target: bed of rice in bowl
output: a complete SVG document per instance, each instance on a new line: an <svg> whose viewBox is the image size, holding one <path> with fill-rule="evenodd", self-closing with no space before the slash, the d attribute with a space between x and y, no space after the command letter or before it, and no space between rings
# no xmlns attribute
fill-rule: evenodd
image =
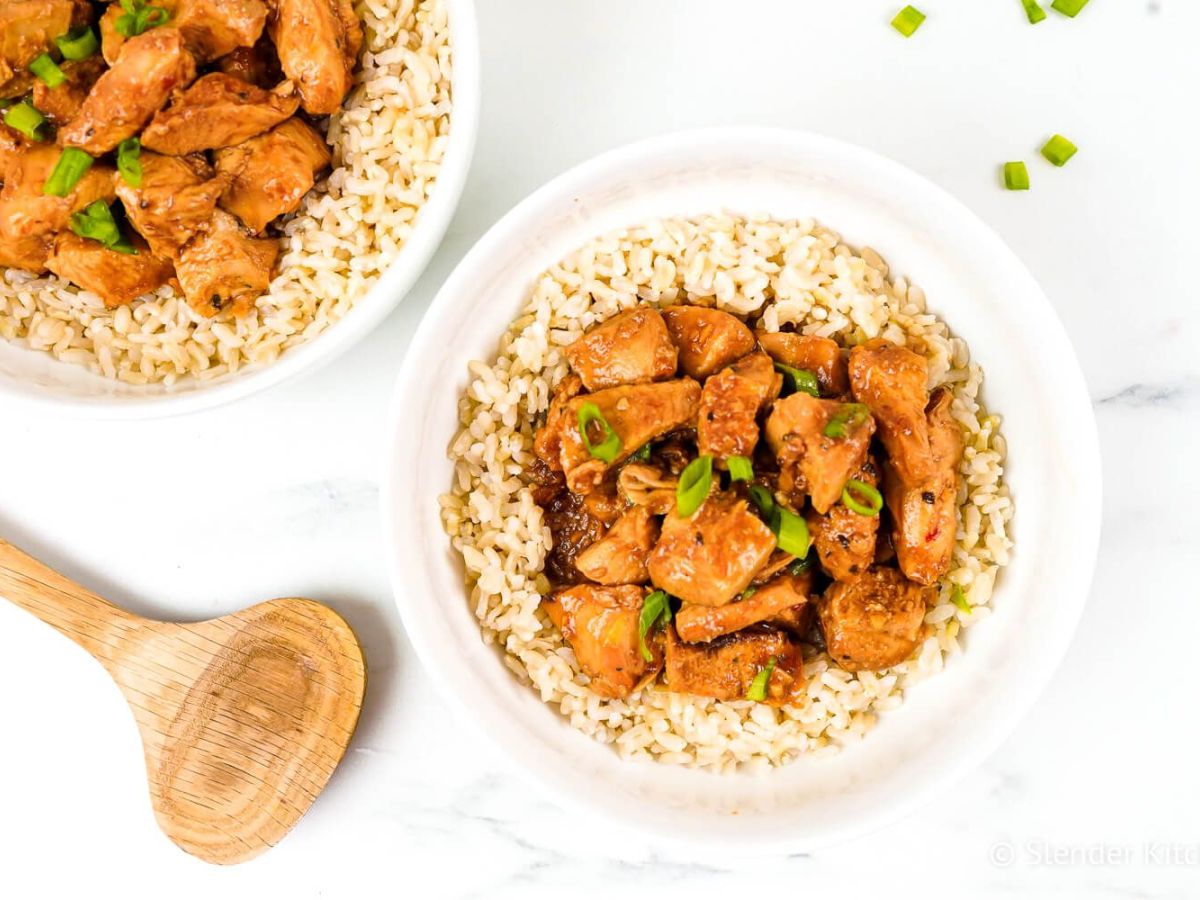
<svg viewBox="0 0 1200 900"><path fill-rule="evenodd" d="M789 221L721 215L654 222L596 238L539 277L522 314L502 338L494 361L469 363L471 379L459 407L461 429L450 447L456 483L441 499L443 525L464 560L473 607L487 641L500 643L508 667L581 730L628 756L723 771L783 764L804 753L833 753L871 728L880 712L900 706L906 687L942 669L948 657L958 652L963 629L987 617L997 571L1007 563L1011 544L1006 532L1014 508L1002 476L1006 450L998 419L980 403L982 372L970 359L967 345L926 309L924 292L901 277L890 277L887 265L873 250L849 248L836 233L810 220ZM909 347L928 358L931 388L946 383L954 389L952 412L965 431L957 542L950 571L926 619L928 635L910 660L885 672L846 672L813 647L805 647L806 700L780 709L747 701L725 702L648 687L620 701L593 694L569 647L538 606L548 584L541 571L551 537L521 472L532 459L532 431L549 404L551 389L569 370L562 350L592 325L640 301L666 306L681 301L714 306L747 318L772 332L786 325L851 346L878 336ZM960 585L970 612L951 603L952 585Z"/></svg>
<svg viewBox="0 0 1200 900"><path fill-rule="evenodd" d="M352 89L341 111L328 119L327 137L334 154L333 170L309 194L283 227L279 272L249 315L239 320L227 312L210 319L195 313L170 286L132 304L108 311L97 297L57 278L8 269L0 278L0 336L129 383L172 383L186 375L207 381L247 366L269 364L290 348L313 338L347 313L391 263L410 234L419 211L432 192L448 138L451 109L451 44L445 0L357 0L355 7L365 29L365 47Z"/></svg>

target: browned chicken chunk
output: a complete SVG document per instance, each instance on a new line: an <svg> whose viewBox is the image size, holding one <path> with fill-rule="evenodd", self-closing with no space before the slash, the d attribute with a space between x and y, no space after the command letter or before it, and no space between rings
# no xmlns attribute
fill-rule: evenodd
<svg viewBox="0 0 1200 900"><path fill-rule="evenodd" d="M934 589L908 582L899 571L889 568L872 568L853 584L838 582L831 585L818 605L818 614L829 654L839 665L850 671L885 669L903 662L915 651L923 636L923 621L927 605L934 597Z"/></svg>
<svg viewBox="0 0 1200 900"><path fill-rule="evenodd" d="M827 338L793 333L770 333L761 331L756 334L760 344L773 360L793 368L810 372L817 378L821 393L824 397L839 397L849 392L849 382L846 358L840 347L833 341Z"/></svg>
<svg viewBox="0 0 1200 900"><path fill-rule="evenodd" d="M190 87L176 95L170 106L156 113L141 135L143 147L165 154L181 155L238 144L274 127L294 114L300 102L287 81L272 91L266 91L224 73L216 72L201 77Z"/></svg>
<svg viewBox="0 0 1200 900"><path fill-rule="evenodd" d="M262 0L178 0L171 24L182 32L188 47L201 63L209 62L241 48L252 47L263 32L267 17L267 9Z"/></svg>
<svg viewBox="0 0 1200 900"><path fill-rule="evenodd" d="M854 348L850 353L849 370L852 390L856 399L867 406L878 423L881 438L891 463L907 483L923 481L930 476L932 464L925 410L927 399L927 363L925 358L909 350L878 339Z"/></svg>
<svg viewBox="0 0 1200 900"><path fill-rule="evenodd" d="M642 656L639 632L639 619L646 592L641 587L630 585L609 587L594 585L579 585L559 592L550 600L544 602L545 609L573 650L581 668L591 679L590 688L602 696L618 698L627 696L662 669L661 638L658 633L647 634L645 643L653 658L650 662Z"/></svg>
<svg viewBox="0 0 1200 900"><path fill-rule="evenodd" d="M573 370L579 375L587 389L591 391L622 385L664 380L673 377L676 371L677 351L671 340L661 314L649 306L640 306L616 315L591 329L566 348L565 355Z"/></svg>
<svg viewBox="0 0 1200 900"><path fill-rule="evenodd" d="M174 259L186 243L209 223L225 183L224 179L214 178L211 169L201 157L172 157L143 150L140 156L142 175L140 187L135 188L121 178L117 178L117 193L133 226L148 242L153 254Z"/></svg>
<svg viewBox="0 0 1200 900"><path fill-rule="evenodd" d="M781 376L776 373L769 357L763 352L750 353L706 380L702 389L697 428L699 454L712 456L722 465L731 456L751 457L759 437L757 414L778 396L782 382Z"/></svg>
<svg viewBox="0 0 1200 900"><path fill-rule="evenodd" d="M566 429L577 426L571 419L570 401L582 392L583 384L577 375L570 374L564 378L555 386L544 424L535 432L533 446L535 455L554 471L562 472L562 447L561 438Z"/></svg>
<svg viewBox="0 0 1200 900"><path fill-rule="evenodd" d="M755 346L754 335L747 326L731 314L715 309L686 305L676 305L664 310L663 315L672 339L679 350L679 364L685 375L702 380L719 371L753 350Z"/></svg>
<svg viewBox="0 0 1200 900"><path fill-rule="evenodd" d="M648 567L653 584L688 603L710 606L719 606L729 602L747 588L755 574L767 561L775 547L775 537L768 527L750 511L746 501L727 493L715 493L710 495L693 515L684 518L675 509L664 520L661 536L650 556Z"/></svg>
<svg viewBox="0 0 1200 900"><path fill-rule="evenodd" d="M64 231L68 226L71 214L81 210L96 200L102 199L109 203L114 197L114 168L97 163L91 167L64 198L45 194L43 188L63 152L57 146L41 144L33 146L21 153L11 165L3 188L0 192L0 234L12 240Z"/></svg>
<svg viewBox="0 0 1200 900"><path fill-rule="evenodd" d="M60 68L66 80L52 89L39 79L33 84L32 104L55 125L61 127L77 115L91 89L104 70L104 62L97 54L82 60L61 62Z"/></svg>
<svg viewBox="0 0 1200 900"><path fill-rule="evenodd" d="M927 412L928 433L933 465L929 478L923 482L911 483L905 481L898 467L885 465L885 496L894 521L893 543L900 568L910 580L931 586L950 569L957 529L958 467L964 451L964 441L961 427L951 414L952 393L944 386L932 394Z"/></svg>
<svg viewBox="0 0 1200 900"><path fill-rule="evenodd" d="M228 178L228 186L220 202L222 208L238 216L251 231L260 232L274 219L295 210L315 182L317 174L330 164L330 152L322 136L299 118L291 118L264 134L236 145L218 150L215 155L216 170Z"/></svg>
<svg viewBox="0 0 1200 900"><path fill-rule="evenodd" d="M10 237L0 232L0 268L17 268L39 274L46 271L46 264L53 242L53 234L47 234L19 237Z"/></svg>
<svg viewBox="0 0 1200 900"><path fill-rule="evenodd" d="M268 37L264 36L253 47L240 47L216 60L215 65L219 71L261 88L270 88L284 79L274 47Z"/></svg>
<svg viewBox="0 0 1200 900"><path fill-rule="evenodd" d="M637 385L626 385L575 397L569 401L559 423L560 431L561 467L566 474L568 487L577 493L587 493L599 483L610 468L623 461L648 442L694 422L698 409L701 390L698 383L689 378ZM612 463L593 457L584 445L578 425L580 408L589 403L596 406L621 443L619 450ZM594 446L603 441L603 435L590 436Z"/></svg>
<svg viewBox="0 0 1200 900"><path fill-rule="evenodd" d="M273 17L268 27L276 46L281 66L286 76L297 84L305 111L314 115L325 115L336 112L352 84L352 71L362 44L362 30L349 0L273 0Z"/></svg>
<svg viewBox="0 0 1200 900"><path fill-rule="evenodd" d="M546 560L545 573L553 584L572 584L584 580L575 566L576 559L581 552L604 535L605 523L590 511L582 496L563 490L542 501L544 521L551 533L551 549Z"/></svg>
<svg viewBox="0 0 1200 900"><path fill-rule="evenodd" d="M134 236L131 242L137 254L122 253L108 248L97 241L86 239L68 231L58 235L46 264L50 271L100 297L108 308L114 308L127 303L166 284L173 274L172 262L154 255L143 241Z"/></svg>
<svg viewBox="0 0 1200 900"><path fill-rule="evenodd" d="M114 65L99 78L77 115L58 135L58 142L65 146L76 146L95 156L114 149L121 141L136 134L164 104L172 92L189 84L196 75L195 59L185 47L181 33L177 29L163 26L154 28L125 42Z"/></svg>
<svg viewBox="0 0 1200 900"><path fill-rule="evenodd" d="M769 671L763 702L777 706L799 701L803 691L802 656L799 649L784 631L757 624L751 628L718 638L708 643L690 644L680 640L672 627L666 628L666 684L669 690L726 700L745 700L760 672Z"/></svg>
<svg viewBox="0 0 1200 900"><path fill-rule="evenodd" d="M586 548L576 557L575 564L579 572L590 580L603 585L642 584L650 580L646 561L660 534L659 523L646 507L634 506L623 513L602 538Z"/></svg>
<svg viewBox="0 0 1200 900"><path fill-rule="evenodd" d="M209 227L191 240L182 250L176 262L176 273L188 304L205 316L213 316L230 304L235 315L243 315L251 309L256 298L266 291L278 250L277 241L252 238L244 233L236 219L218 209L212 216Z"/></svg>
<svg viewBox="0 0 1200 900"><path fill-rule="evenodd" d="M838 502L824 515L811 510L807 518L810 533L822 567L837 581L855 582L871 565L875 557L877 533L880 521L879 515L863 515ZM869 457L851 478L875 488L879 483L879 474L875 463Z"/></svg>
<svg viewBox="0 0 1200 900"><path fill-rule="evenodd" d="M10 168L17 162L27 146L27 142L21 134L0 121L0 182L8 181Z"/></svg>
<svg viewBox="0 0 1200 900"><path fill-rule="evenodd" d="M644 507L654 515L665 515L675 507L678 478L663 472L661 468L653 465L630 462L621 468L617 481L620 494L630 504Z"/></svg>
<svg viewBox="0 0 1200 900"><path fill-rule="evenodd" d="M74 0L4 0L0 5L0 82L5 82L14 76L16 70L25 69L32 60L53 47L53 39L67 32L71 26L76 13Z"/></svg>
<svg viewBox="0 0 1200 900"><path fill-rule="evenodd" d="M806 393L798 392L775 403L766 425L767 440L780 465L779 488L799 506L799 499L805 492L810 496L813 507L820 513L827 513L839 499L847 481L865 462L874 430L874 423L869 415L851 416L846 404L815 398ZM844 436L831 436L825 432L835 418L847 420L843 423Z"/></svg>
<svg viewBox="0 0 1200 900"><path fill-rule="evenodd" d="M748 588L739 599L719 607L690 604L685 603L675 615L675 628L680 639L689 642L706 642L725 634L735 632L754 624L772 619L795 607L806 604L808 600L806 590L807 580L785 572L758 588Z"/></svg>
<svg viewBox="0 0 1200 900"><path fill-rule="evenodd" d="M106 63L110 66L114 65L126 40L124 36L117 31L116 22L125 12L118 1L114 0L108 7L98 22L101 42L101 54ZM167 10L172 15L176 0L159 0L153 4Z"/></svg>

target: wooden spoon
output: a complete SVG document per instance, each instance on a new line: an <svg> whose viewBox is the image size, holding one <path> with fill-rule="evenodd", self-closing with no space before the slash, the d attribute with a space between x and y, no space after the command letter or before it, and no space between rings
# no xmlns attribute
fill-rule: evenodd
<svg viewBox="0 0 1200 900"><path fill-rule="evenodd" d="M272 600L234 614L195 624L172 624L141 618L119 609L0 540L0 593L76 642L100 662L119 686L134 714L144 746L152 803L159 826L182 849L210 863L230 864L248 860L277 843L304 814L326 784L343 755L358 720L366 681L365 664L357 639L343 619L322 604L298 598Z"/></svg>

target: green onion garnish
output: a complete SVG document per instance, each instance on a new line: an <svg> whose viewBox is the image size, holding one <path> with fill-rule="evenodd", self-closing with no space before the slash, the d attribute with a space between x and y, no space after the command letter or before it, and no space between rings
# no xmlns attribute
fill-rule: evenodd
<svg viewBox="0 0 1200 900"><path fill-rule="evenodd" d="M578 428L583 444L591 456L608 463L613 462L620 453L621 441L609 424L598 407L594 402L585 402L580 407L578 413ZM597 424L602 430L605 437L597 443L593 443L588 435L589 427Z"/></svg>
<svg viewBox="0 0 1200 900"><path fill-rule="evenodd" d="M726 461L731 480L735 482L741 481L746 482L751 481L754 476L751 460L746 457L737 455L729 457Z"/></svg>
<svg viewBox="0 0 1200 900"><path fill-rule="evenodd" d="M908 5L899 12L892 21L890 25L907 38L911 36L925 20L926 16L913 6Z"/></svg>
<svg viewBox="0 0 1200 900"><path fill-rule="evenodd" d="M841 498L844 505L859 515L870 517L878 516L883 507L883 499L881 494L874 486L856 479L849 479L844 487Z"/></svg>
<svg viewBox="0 0 1200 900"><path fill-rule="evenodd" d="M798 576L803 574L811 568L814 562L813 554L810 554L802 558L795 559L788 567L789 574L793 576Z"/></svg>
<svg viewBox="0 0 1200 900"><path fill-rule="evenodd" d="M4 115L4 123L32 140L41 140L41 130L46 118L26 100L8 108Z"/></svg>
<svg viewBox="0 0 1200 900"><path fill-rule="evenodd" d="M950 598L951 602L962 611L966 613L971 613L973 609L966 599L963 591L960 585L955 584L952 588Z"/></svg>
<svg viewBox="0 0 1200 900"><path fill-rule="evenodd" d="M116 31L124 37L131 38L141 34L151 28L164 24L168 19L170 14L165 8L146 5L145 0L120 0L120 4L125 13L117 18L115 25Z"/></svg>
<svg viewBox="0 0 1200 900"><path fill-rule="evenodd" d="M1074 18L1087 4L1089 0L1053 0L1050 7L1069 17Z"/></svg>
<svg viewBox="0 0 1200 900"><path fill-rule="evenodd" d="M631 455L631 459L644 462L649 460L651 453L651 444L648 442Z"/></svg>
<svg viewBox="0 0 1200 900"><path fill-rule="evenodd" d="M781 506L776 505L771 516L769 526L776 537L777 547L798 558L807 557L810 547L810 537L808 528L804 518Z"/></svg>
<svg viewBox="0 0 1200 900"><path fill-rule="evenodd" d="M141 148L140 141L137 137L131 137L121 142L117 149L117 165L119 173L125 182L135 188L140 188L142 181L142 168L140 162L140 152Z"/></svg>
<svg viewBox="0 0 1200 900"><path fill-rule="evenodd" d="M50 175L43 185L43 194L61 197L66 197L92 165L94 161L92 157L82 150L74 147L67 147L61 153Z"/></svg>
<svg viewBox="0 0 1200 900"><path fill-rule="evenodd" d="M1029 190L1030 186L1029 176L1025 163L1020 161L1005 163L1003 169L1003 178L1006 189L1013 191L1024 190Z"/></svg>
<svg viewBox="0 0 1200 900"><path fill-rule="evenodd" d="M757 702L765 702L768 682L777 665L777 657L771 656L768 660L767 665L756 674L746 694L746 699Z"/></svg>
<svg viewBox="0 0 1200 900"><path fill-rule="evenodd" d="M761 514L769 520L773 513L776 505L773 497L768 489L759 485L751 485L748 489L748 494Z"/></svg>
<svg viewBox="0 0 1200 900"><path fill-rule="evenodd" d="M99 41L93 29L87 26L83 26L72 30L63 35L56 38L56 43L64 59L74 61L85 59L93 55L99 48Z"/></svg>
<svg viewBox="0 0 1200 900"><path fill-rule="evenodd" d="M789 393L801 392L806 393L814 397L819 397L819 382L813 373L776 362L773 367L784 376L785 383L790 389Z"/></svg>
<svg viewBox="0 0 1200 900"><path fill-rule="evenodd" d="M1056 134L1048 140L1041 150L1042 155L1056 167L1062 167L1077 151L1077 147L1069 140L1060 134Z"/></svg>
<svg viewBox="0 0 1200 900"><path fill-rule="evenodd" d="M689 517L698 510L708 496L712 483L713 456L703 454L688 464L680 475L676 491L678 514L683 517Z"/></svg>
<svg viewBox="0 0 1200 900"><path fill-rule="evenodd" d="M665 627L671 620L672 616L668 593L657 589L645 598L639 618L639 642L641 655L645 661L649 662L653 661L653 655L646 644L645 639L648 633L659 624Z"/></svg>
<svg viewBox="0 0 1200 900"><path fill-rule="evenodd" d="M73 214L70 221L70 229L79 236L97 241L112 249L123 239L109 206L102 200L96 200L80 212Z"/></svg>
<svg viewBox="0 0 1200 900"><path fill-rule="evenodd" d="M1023 6L1028 19L1031 24L1036 24L1044 20L1047 16L1044 10L1036 0L1021 0Z"/></svg>
<svg viewBox="0 0 1200 900"><path fill-rule="evenodd" d="M742 591L738 598L739 600L743 600L747 599L751 597L756 593L758 589L753 586L751 586Z"/></svg>
<svg viewBox="0 0 1200 900"><path fill-rule="evenodd" d="M65 75L53 59L48 54L44 53L31 61L28 68L35 76L50 88L56 88L65 82Z"/></svg>
<svg viewBox="0 0 1200 900"><path fill-rule="evenodd" d="M842 405L839 409L831 418L823 430L823 434L827 437L838 439L846 437L849 433L865 422L869 415L869 409L862 403L848 403Z"/></svg>

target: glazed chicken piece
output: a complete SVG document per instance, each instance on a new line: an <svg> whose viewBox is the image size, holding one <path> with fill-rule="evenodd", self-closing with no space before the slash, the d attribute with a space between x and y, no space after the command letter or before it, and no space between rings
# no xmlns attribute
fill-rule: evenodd
<svg viewBox="0 0 1200 900"><path fill-rule="evenodd" d="M818 604L818 615L829 654L839 665L850 671L885 669L903 662L915 651L923 636L923 621L927 606L935 597L935 589L908 582L898 570L890 568L872 568L853 584L834 582Z"/></svg>
<svg viewBox="0 0 1200 900"><path fill-rule="evenodd" d="M834 341L822 337L781 332L771 333L759 331L756 335L760 345L773 360L793 368L810 372L817 378L822 397L839 397L849 392L849 381L846 358L841 349Z"/></svg>
<svg viewBox="0 0 1200 900"><path fill-rule="evenodd" d="M268 28L276 46L280 64L287 77L297 84L305 111L313 115L325 115L336 112L352 84L352 72L363 42L362 29L349 0L273 0L273 16Z"/></svg>
<svg viewBox="0 0 1200 900"><path fill-rule="evenodd" d="M59 67L67 80L52 89L39 79L33 83L32 101L34 107L44 114L54 125L62 127L77 115L91 89L104 70L104 63L98 54L82 60L60 62Z"/></svg>
<svg viewBox="0 0 1200 900"><path fill-rule="evenodd" d="M710 641L717 637L737 631L759 622L768 621L796 607L807 604L807 580L785 572L758 588L748 588L740 598L719 607L689 604L685 603L675 615L675 628L680 639L690 643Z"/></svg>
<svg viewBox="0 0 1200 900"><path fill-rule="evenodd" d="M144 241L135 236L130 239L136 254L124 253L109 249L100 242L84 238L69 231L58 234L46 265L48 269L61 277L100 297L109 309L126 304L166 284L173 274L171 261L155 256Z"/></svg>
<svg viewBox="0 0 1200 900"><path fill-rule="evenodd" d="M849 370L852 391L856 399L867 406L878 423L880 436L890 461L905 482L911 484L926 480L931 475L932 463L925 411L927 400L926 390L928 374L926 360L914 352L882 340L875 340L854 348L850 353Z"/></svg>
<svg viewBox="0 0 1200 900"><path fill-rule="evenodd" d="M125 12L117 0L112 0L98 22L101 45L101 54L106 63L110 66L114 65L119 56L120 51L127 39L117 31L116 25L117 21ZM158 0L153 5L166 9L173 19L176 0Z"/></svg>
<svg viewBox="0 0 1200 900"><path fill-rule="evenodd" d="M748 629L717 638L707 643L690 644L680 640L673 627L666 628L665 681L669 690L724 700L745 700L759 672L771 669L765 687L765 702L776 707L798 701L803 691L802 656L799 649L784 631L756 624Z"/></svg>
<svg viewBox="0 0 1200 900"><path fill-rule="evenodd" d="M331 158L328 147L320 134L298 118L291 118L266 133L215 152L216 171L228 178L228 186L220 202L222 208L238 216L246 227L257 233L261 233L272 220L295 210L315 182L317 174L328 166Z"/></svg>
<svg viewBox="0 0 1200 900"><path fill-rule="evenodd" d="M884 469L885 497L894 522L893 543L900 568L910 580L931 586L950 569L957 528L958 467L963 455L964 441L961 427L951 414L952 393L943 386L932 394L926 415L932 459L932 473L926 481L918 483L906 482L897 467L887 463Z"/></svg>
<svg viewBox="0 0 1200 900"><path fill-rule="evenodd" d="M18 132L0 122L0 183L8 180L10 170L26 149L28 144L24 137Z"/></svg>
<svg viewBox="0 0 1200 900"><path fill-rule="evenodd" d="M201 64L213 61L240 48L251 48L263 33L267 17L267 8L261 0L177 0L170 24L181 31L189 49Z"/></svg>
<svg viewBox="0 0 1200 900"><path fill-rule="evenodd" d="M239 47L218 59L215 64L219 71L261 88L270 88L283 80L283 75L274 46L266 35L251 47Z"/></svg>
<svg viewBox="0 0 1200 900"><path fill-rule="evenodd" d="M176 258L185 244L209 223L220 195L226 184L224 179L214 178L212 170L201 157L172 157L143 150L140 156L142 171L141 186L136 188L118 177L116 191L134 228L146 239L153 253L164 258Z"/></svg>
<svg viewBox="0 0 1200 900"><path fill-rule="evenodd" d="M94 156L113 150L122 140L137 134L164 104L172 92L189 84L196 75L195 60L185 47L181 33L176 28L156 27L125 42L114 65L99 78L77 115L58 135L58 142L65 146L76 146Z"/></svg>
<svg viewBox="0 0 1200 900"><path fill-rule="evenodd" d="M639 619L646 592L638 586L630 585L609 587L584 584L560 591L542 605L573 650L581 668L591 679L590 688L604 697L623 698L656 675L662 666L662 639L658 631L646 635L645 642L654 659L646 661L640 652Z"/></svg>
<svg viewBox="0 0 1200 900"><path fill-rule="evenodd" d="M807 517L810 535L822 567L834 580L849 583L856 581L871 565L875 559L876 539L880 521L879 515L863 515L838 502L824 515L811 511ZM874 487L879 485L879 473L876 465L869 457L851 478Z"/></svg>
<svg viewBox="0 0 1200 900"><path fill-rule="evenodd" d="M32 60L53 48L53 39L67 32L78 14L73 0L5 0L0 5L0 83L6 83L15 77L18 70L26 69Z"/></svg>
<svg viewBox="0 0 1200 900"><path fill-rule="evenodd" d="M641 306L620 313L592 328L566 348L565 355L573 370L579 375L587 389L591 391L623 385L665 380L673 377L676 371L677 351L671 340L661 314L651 307Z"/></svg>
<svg viewBox="0 0 1200 900"><path fill-rule="evenodd" d="M684 518L674 509L664 520L660 539L649 557L648 568L653 584L687 603L709 606L719 606L730 602L747 588L755 574L769 559L776 544L774 534L749 508L747 502L730 493L717 492L710 495L693 515Z"/></svg>
<svg viewBox="0 0 1200 900"><path fill-rule="evenodd" d="M273 240L251 238L243 232L235 218L218 209L214 213L207 229L203 230L182 249L176 262L176 274L188 304L205 316L213 316L230 304L235 315L244 315L253 307L255 299L267 290L278 251L278 243Z"/></svg>
<svg viewBox="0 0 1200 900"><path fill-rule="evenodd" d="M658 466L630 462L622 467L617 480L618 488L621 495L628 503L645 508L651 513L657 515L665 515L673 509L676 503L676 492L679 478L665 474Z"/></svg>
<svg viewBox="0 0 1200 900"><path fill-rule="evenodd" d="M561 380L554 389L544 424L534 434L533 447L535 455L553 471L563 472L561 436L569 428L578 426L571 418L570 401L582 392L583 386L581 379L577 375L569 374Z"/></svg>
<svg viewBox="0 0 1200 900"><path fill-rule="evenodd" d="M148 149L171 155L182 155L238 144L274 127L294 114L300 103L288 81L271 91L266 91L224 73L216 72L201 77L190 87L175 96L170 106L156 113L141 135L142 145Z"/></svg>
<svg viewBox="0 0 1200 900"><path fill-rule="evenodd" d="M553 584L572 584L584 580L574 565L579 554L603 536L605 528L605 523L592 514L585 504L583 498L564 489L543 503L543 519L551 534L551 549L546 559L545 570L547 576Z"/></svg>
<svg viewBox="0 0 1200 900"><path fill-rule="evenodd" d="M647 443L693 422L697 414L701 390L698 383L689 378L670 381L617 387L575 397L569 401L559 423L560 431L561 467L566 474L568 486L575 493L587 493L599 484L611 467L619 464ZM611 463L592 457L584 445L578 426L580 408L586 403L595 404L620 441L620 451ZM604 439L602 433L591 436L594 445Z"/></svg>
<svg viewBox="0 0 1200 900"><path fill-rule="evenodd" d="M11 165L3 188L0 192L0 234L11 241L67 230L71 214L100 199L110 202L114 197L115 169L97 162L79 180L65 198L43 193L44 185L56 166L62 151L53 145L41 144L31 146L19 155Z"/></svg>
<svg viewBox="0 0 1200 900"><path fill-rule="evenodd" d="M46 272L46 262L52 248L53 234L45 234L12 238L0 232L0 269L15 268L39 274Z"/></svg>
<svg viewBox="0 0 1200 900"><path fill-rule="evenodd" d="M601 539L586 547L575 559L576 569L588 579L602 585L645 584L648 580L647 559L660 534L660 527L656 518L644 506L633 506L623 513Z"/></svg>
<svg viewBox="0 0 1200 900"><path fill-rule="evenodd" d="M679 364L685 375L702 380L719 371L755 349L755 338L749 328L733 315L716 309L687 305L678 305L667 308L662 314L673 341L679 350Z"/></svg>
<svg viewBox="0 0 1200 900"><path fill-rule="evenodd" d="M798 392L775 403L766 424L767 443L777 456L780 467L779 488L798 506L803 494L807 492L817 513L826 513L838 502L847 481L865 462L875 425L869 415L848 418L847 404L815 398L806 393ZM825 432L835 418L847 418L842 438L829 436Z"/></svg>
<svg viewBox="0 0 1200 900"><path fill-rule="evenodd" d="M697 428L699 454L710 455L723 467L728 457L736 455L750 458L758 442L759 432L757 421L758 412L776 399L782 386L782 379L765 353L755 352L744 357L706 380L702 389Z"/></svg>

